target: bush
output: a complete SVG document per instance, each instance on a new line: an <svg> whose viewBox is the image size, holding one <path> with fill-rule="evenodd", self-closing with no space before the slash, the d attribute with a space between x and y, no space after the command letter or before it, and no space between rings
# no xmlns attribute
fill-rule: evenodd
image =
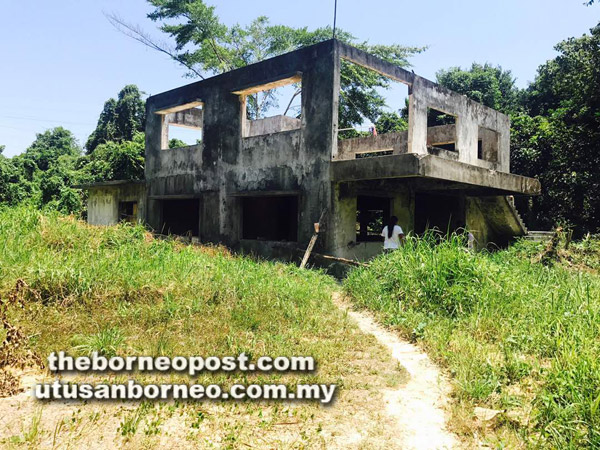
<svg viewBox="0 0 600 450"><path fill-rule="evenodd" d="M506 411L502 429L497 435L512 435L507 441L495 445L539 445L555 447L600 447L600 364L597 357L600 352L600 277L589 269L592 261L598 261L598 252L593 256L591 249L599 249L592 239L572 245L570 254L563 254L563 260L588 261L588 272L576 272L557 264L549 267L536 263L533 256L541 250L540 244L522 241L508 250L491 253L469 254L460 237L454 236L435 245L431 235L423 239L409 239L405 247L388 255L379 256L367 267L354 270L345 282L345 288L358 304L378 312L386 323L394 326L407 337L420 342L436 360L447 366L452 374L457 400L467 407L466 416L471 418L473 406L484 406Z"/></svg>

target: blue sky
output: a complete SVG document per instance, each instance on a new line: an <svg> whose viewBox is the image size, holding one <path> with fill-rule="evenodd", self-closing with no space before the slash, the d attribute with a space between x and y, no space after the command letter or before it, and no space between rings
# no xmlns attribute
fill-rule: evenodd
<svg viewBox="0 0 600 450"><path fill-rule="evenodd" d="M6 145L5 155L10 156L24 151L35 138L35 133L60 125L72 130L82 145L94 128L104 102L127 84L137 84L146 94L154 94L191 82L183 77L184 71L166 57L147 48L114 30L102 12L116 12L126 20L142 25L150 32L156 26L145 17L150 10L144 0L28 0L0 0L0 53L3 63L0 67L0 144ZM473 61L499 64L512 71L521 88L534 78L537 67L555 54L553 46L565 38L583 35L600 20L600 5L585 7L582 0L508 0L492 2L469 0L430 0L426 2L387 0L368 2L353 0L338 0L338 26L371 43L396 43L415 46L429 46L428 50L412 59L414 72L434 80L436 71L452 66L469 66ZM272 0L223 0L217 7L218 14L226 24L247 23L259 15L266 15L275 23L313 28L330 24L332 20L333 1L307 0L292 3ZM399 107L403 93L399 93L391 100Z"/></svg>

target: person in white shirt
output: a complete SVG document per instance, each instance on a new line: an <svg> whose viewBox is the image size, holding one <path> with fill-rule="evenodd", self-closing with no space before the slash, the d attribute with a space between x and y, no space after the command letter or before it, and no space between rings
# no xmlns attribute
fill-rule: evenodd
<svg viewBox="0 0 600 450"><path fill-rule="evenodd" d="M387 225L383 229L381 235L384 239L384 243L383 247L384 251L390 251L398 249L401 244L404 240L404 234L402 229L398 224L397 226L398 220L397 216L392 216L389 220Z"/></svg>

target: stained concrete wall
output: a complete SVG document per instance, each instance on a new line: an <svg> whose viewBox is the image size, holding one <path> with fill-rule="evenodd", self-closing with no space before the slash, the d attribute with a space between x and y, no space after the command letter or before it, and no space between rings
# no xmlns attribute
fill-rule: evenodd
<svg viewBox="0 0 600 450"><path fill-rule="evenodd" d="M430 81L415 75L409 96L409 116L408 149L410 153L427 155L427 136L428 132L427 123L428 107L456 116L456 146L459 161L471 165L506 172L510 172L510 120L506 115L473 101L466 97L444 88ZM488 161L478 158L477 152L480 126L498 133L498 153L496 161Z"/></svg>
<svg viewBox="0 0 600 450"><path fill-rule="evenodd" d="M254 120L247 120L246 123L244 137L248 137L264 135L293 130L301 128L302 124L301 119L280 115Z"/></svg>
<svg viewBox="0 0 600 450"><path fill-rule="evenodd" d="M459 186L486 191L528 193L540 190L538 182L509 174L509 121L508 117L363 51L332 40L153 96L147 100L146 139L147 223L157 230L161 224L161 202L177 198L198 198L200 202L200 236L203 241L224 243L233 247L277 257L306 245L323 210L330 211L315 250L343 257L365 259L381 251L381 243L356 243L356 197L361 192L380 192L393 198L392 210L407 232L414 227L414 193L404 180L411 178L426 181L419 186L423 190ZM341 58L372 69L393 79L409 85L409 132L341 142L337 138ZM298 194L299 208L298 243L247 241L241 239L242 195L283 195ZM245 94L257 86L277 83L282 80L302 81L301 119L292 123L286 119L247 123ZM189 147L161 150L165 120L182 105L202 105L203 143ZM446 136L449 128L427 129L427 108L432 108L457 116L457 123L452 132L455 137L457 152L430 149L434 133ZM497 161L490 161L476 157L481 128L497 132ZM357 152L384 150L393 149L393 156L353 160ZM481 214L473 209L471 222L476 222ZM484 148L484 155L490 155L489 146Z"/></svg>
<svg viewBox="0 0 600 450"><path fill-rule="evenodd" d="M159 228L161 221L160 202L179 196L199 196L203 201L205 211L210 201L210 219L201 224L201 235L211 241L222 242L233 247L268 247L254 242L244 243L241 239L241 208L240 193L259 192L294 192L299 194L299 217L298 242L293 245L303 247L312 235L314 222L318 221L322 210L330 206L331 192L329 168L338 110L339 62L334 41L329 41L150 97L147 102L146 139L146 178L149 196L147 220L152 227ZM301 72L302 82L302 112L300 129L244 138L245 97L234 93L246 88L285 78ZM161 150L161 128L165 111L174 106L201 101L203 105L203 145L170 150ZM328 238L319 240L319 246L325 246Z"/></svg>
<svg viewBox="0 0 600 450"><path fill-rule="evenodd" d="M371 182L345 183L339 183L335 185L331 225L334 231L329 249L330 254L349 259L366 260L382 252L383 242L358 242L356 226L357 210L357 196L372 196L389 198L391 202L390 214L398 217L400 225L406 234L414 229L414 195L406 185L391 181L375 180Z"/></svg>
<svg viewBox="0 0 600 450"><path fill-rule="evenodd" d="M134 201L138 203L138 222L143 223L146 213L146 192L145 185L141 184L125 184L121 185L88 187L87 222L93 225L113 225L118 223L119 219L119 202L125 202Z"/></svg>

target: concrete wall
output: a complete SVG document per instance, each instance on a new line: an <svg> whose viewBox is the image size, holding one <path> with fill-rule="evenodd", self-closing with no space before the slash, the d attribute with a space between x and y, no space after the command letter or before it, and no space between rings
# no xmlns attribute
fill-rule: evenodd
<svg viewBox="0 0 600 450"><path fill-rule="evenodd" d="M459 161L468 164L509 173L510 155L510 120L506 115L473 101L462 95L455 93L421 77L415 75L409 97L409 115L408 152L427 155L427 121L428 107L456 116L456 146ZM487 161L483 159L478 159L477 150L478 146L479 132L482 127L498 133L498 153L496 161Z"/></svg>
<svg viewBox="0 0 600 450"><path fill-rule="evenodd" d="M241 241L241 201L239 195L244 193L293 192L299 194L299 218L298 241L293 247L304 247L313 233L313 223L317 221L323 209L330 207L331 191L329 168L338 110L337 97L339 82L339 62L334 41L329 41L151 97L147 100L146 143L146 178L149 196L147 221L154 228L159 228L161 220L160 202L180 196L199 196L203 204L201 239L222 242L233 247L244 247L245 243ZM301 72L302 90L302 114L299 129L245 137L245 96L233 92L241 92L249 87L265 84ZM170 150L161 150L161 129L165 112L174 107L200 101L203 106L203 145ZM251 250L272 248L272 244L251 242L246 245ZM325 246L328 236L319 240L319 246Z"/></svg>
<svg viewBox="0 0 600 450"><path fill-rule="evenodd" d="M246 120L246 123L244 137L248 137L264 135L293 130L302 128L302 123L301 119L280 115L254 120Z"/></svg>
<svg viewBox="0 0 600 450"><path fill-rule="evenodd" d="M357 242L356 220L357 208L357 199L358 195L385 197L391 200L391 214L399 217L399 224L407 234L414 229L414 195L405 184L387 180L352 183L336 183L333 194L334 198L332 212L332 219L330 223L334 230L330 247L327 249L329 253L336 256L350 259L367 260L382 252L383 242Z"/></svg>
<svg viewBox="0 0 600 450"><path fill-rule="evenodd" d="M87 206L88 210L88 223L95 225L113 225L118 223L119 219L119 202L125 202L134 201L138 202L138 222L143 223L146 213L146 190L144 184L124 184L122 185L104 186L92 187L88 189L88 202Z"/></svg>

